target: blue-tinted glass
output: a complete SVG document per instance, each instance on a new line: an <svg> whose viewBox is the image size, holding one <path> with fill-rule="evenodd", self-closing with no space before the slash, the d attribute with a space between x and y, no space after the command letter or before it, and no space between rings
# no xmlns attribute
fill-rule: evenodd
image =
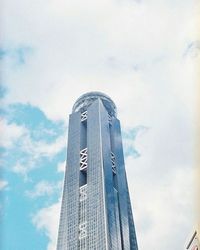
<svg viewBox="0 0 200 250"><path fill-rule="evenodd" d="M57 250L138 250L134 224L129 194L124 163L120 124L119 120L116 117L116 107L113 101L107 96L98 92L82 95L74 105L73 112L70 116L69 124L67 162L61 212L57 246Z"/></svg>

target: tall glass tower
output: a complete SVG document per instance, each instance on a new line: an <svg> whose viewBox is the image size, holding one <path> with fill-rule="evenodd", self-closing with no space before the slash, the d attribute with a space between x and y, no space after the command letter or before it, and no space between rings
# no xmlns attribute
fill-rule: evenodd
<svg viewBox="0 0 200 250"><path fill-rule="evenodd" d="M98 92L91 92L83 95L76 101L69 119L68 141L67 154L67 160L62 202L57 246L57 250L138 250L135 230L130 200L125 170L120 126L120 123L116 116L116 107L113 101L105 94Z"/></svg>

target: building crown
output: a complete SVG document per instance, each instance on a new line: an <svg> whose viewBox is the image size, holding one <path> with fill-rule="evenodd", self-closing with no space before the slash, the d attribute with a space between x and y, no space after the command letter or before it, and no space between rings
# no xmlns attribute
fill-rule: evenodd
<svg viewBox="0 0 200 250"><path fill-rule="evenodd" d="M72 111L72 112L76 112L80 111L82 112L86 111L89 106L95 101L98 99L100 99L105 107L109 114L109 115L114 116L116 117L117 113L117 109L115 104L110 97L103 93L99 92L88 92L88 93L81 95L77 100L73 106Z"/></svg>

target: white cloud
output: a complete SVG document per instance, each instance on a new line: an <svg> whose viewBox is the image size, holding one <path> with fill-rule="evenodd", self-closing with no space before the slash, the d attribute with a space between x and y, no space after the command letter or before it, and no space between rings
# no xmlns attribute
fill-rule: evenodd
<svg viewBox="0 0 200 250"><path fill-rule="evenodd" d="M21 143L21 147L24 152L29 154L33 156L34 159L37 159L43 156L48 157L52 157L63 149L66 145L65 136L63 135L59 137L56 138L56 140L50 143L40 140L34 140L31 138L29 133L27 133L23 138L23 139Z"/></svg>
<svg viewBox="0 0 200 250"><path fill-rule="evenodd" d="M56 243L58 231L59 218L60 212L60 202L59 202L47 207L43 208L40 210L33 216L32 221L38 230L40 230L44 231L44 232L49 239L49 244L48 242L47 250L55 250L56 248Z"/></svg>
<svg viewBox="0 0 200 250"><path fill-rule="evenodd" d="M57 167L57 171L60 172L64 172L66 167L66 161L62 162L60 162Z"/></svg>
<svg viewBox="0 0 200 250"><path fill-rule="evenodd" d="M62 183L62 182L55 183L51 183L47 181L43 180L36 184L33 190L27 190L24 194L31 198L37 198L43 196L50 196L54 194L56 192L61 191Z"/></svg>
<svg viewBox="0 0 200 250"><path fill-rule="evenodd" d="M4 189L8 186L8 182L4 180L0 180L0 191Z"/></svg>
<svg viewBox="0 0 200 250"><path fill-rule="evenodd" d="M26 180L28 178L27 174L32 170L38 167L37 161L42 157L48 157L48 159L52 159L55 155L63 150L66 146L66 142L65 137L64 135L59 137L54 141L50 143L49 143L42 141L35 141L31 138L29 133L27 132L21 139L21 141L18 150L24 154L24 158L19 159L16 163L12 168L12 170L16 173L18 173L25 177ZM26 159L25 163L24 160L25 159Z"/></svg>
<svg viewBox="0 0 200 250"><path fill-rule="evenodd" d="M50 157L59 152L66 146L65 137L63 136L59 136L55 141L55 142L49 144L44 142L38 142L34 145L32 146L36 146L35 153L37 155L39 155L38 158L42 156L48 156ZM32 148L31 148L32 150L34 149Z"/></svg>
<svg viewBox="0 0 200 250"><path fill-rule="evenodd" d="M21 1L21 7L19 11L24 18L16 20L16 7L12 0L6 2L4 12L9 9L9 21L5 16L4 35L5 42L12 41L16 44L29 44L35 48L35 52L24 67L11 73L7 68L4 74L11 92L7 97L7 102L29 102L40 107L49 117L65 119L65 115L69 113L76 98L84 92L92 90L102 90L111 96L117 103L123 118L124 123L131 125L142 120L148 121L150 117L146 115L158 110L160 105L160 96L164 97L163 103L172 98L170 91L177 87L176 95L179 99L188 90L193 89L192 85L193 77L187 70L188 65L182 70L183 64L181 58L183 52L190 41L196 40L195 20L197 15L194 6L194 2L182 5L163 3L157 1L145 2L138 4L133 4L129 1L124 2L118 1L95 1L95 4L89 0L81 4L77 1L55 1L43 3L38 10L37 2ZM128 115L126 109L133 108L133 115ZM179 86L183 79L186 84L183 89ZM180 22L184 28L180 29ZM185 82L184 78L191 79ZM12 29L15 22L15 30ZM134 107L138 107L136 111Z"/></svg>
<svg viewBox="0 0 200 250"><path fill-rule="evenodd" d="M14 171L12 172L18 173L25 177L26 180L27 178L27 173L29 169L30 171L30 167L31 165L29 161L29 164L23 165L21 163L17 162L16 165L14 165L12 169Z"/></svg>
<svg viewBox="0 0 200 250"><path fill-rule="evenodd" d="M137 158L133 158L133 156L129 156L125 159L129 186L131 196L138 239L140 249L183 249L185 241L195 222L194 205L195 207L195 172L194 166L191 160L191 149L188 151L182 151L185 146L187 150L187 140L179 140L182 134L176 134L178 137L168 138L164 135L164 131L159 134L151 129L140 137L136 138L135 145L137 150L141 153L141 157ZM169 147L162 147L163 142ZM174 144L172 139L178 141ZM159 135L159 139L155 138ZM162 137L166 138L163 141ZM179 149L174 148L175 146Z"/></svg>
<svg viewBox="0 0 200 250"><path fill-rule="evenodd" d="M26 132L26 129L21 126L19 126L13 123L9 123L4 119L0 119L0 147L6 147L4 148L12 147L15 142Z"/></svg>

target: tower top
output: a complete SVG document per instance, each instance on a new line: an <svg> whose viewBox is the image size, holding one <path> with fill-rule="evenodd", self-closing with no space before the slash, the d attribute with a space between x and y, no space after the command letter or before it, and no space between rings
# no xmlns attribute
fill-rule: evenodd
<svg viewBox="0 0 200 250"><path fill-rule="evenodd" d="M73 106L72 111L73 112L84 111L96 100L100 98L108 112L111 116L116 116L117 109L115 104L110 97L103 93L99 92L89 92L80 96L77 100Z"/></svg>

